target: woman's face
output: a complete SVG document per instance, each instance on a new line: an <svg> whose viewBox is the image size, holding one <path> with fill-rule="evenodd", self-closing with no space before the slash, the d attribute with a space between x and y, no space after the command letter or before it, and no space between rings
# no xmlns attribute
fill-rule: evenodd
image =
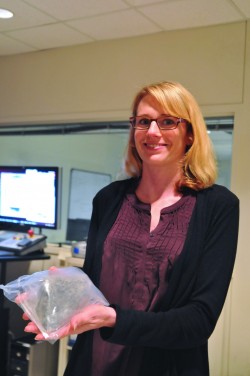
<svg viewBox="0 0 250 376"><path fill-rule="evenodd" d="M135 129L135 133L134 136L136 149L143 163L143 168L152 166L153 167L160 167L179 168L179 163L186 151L186 146L190 144L190 140L187 133L187 125L185 121L181 121L175 129L169 130L160 130L156 122L152 121L149 129L143 130ZM145 116L149 118L155 119L162 115L166 115L166 114L157 101L152 96L147 95L140 102L137 109L137 116Z"/></svg>

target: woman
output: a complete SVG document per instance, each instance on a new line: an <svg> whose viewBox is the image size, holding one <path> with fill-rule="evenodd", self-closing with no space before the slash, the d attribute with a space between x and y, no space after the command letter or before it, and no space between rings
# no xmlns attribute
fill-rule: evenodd
<svg viewBox="0 0 250 376"><path fill-rule="evenodd" d="M236 252L239 214L239 203L237 197L226 188L214 184L216 176L216 165L212 149L201 112L193 96L180 84L172 82L161 82L144 87L136 96L133 105L133 115L130 119L131 127L126 160L126 170L131 179L114 182L100 191L94 199L84 270L104 294L110 303L109 307L94 305L88 307L73 319L62 335L79 333L64 376L202 376L209 375L207 341L214 329L224 303L232 274ZM25 330L38 332L37 339L42 337L31 322Z"/></svg>

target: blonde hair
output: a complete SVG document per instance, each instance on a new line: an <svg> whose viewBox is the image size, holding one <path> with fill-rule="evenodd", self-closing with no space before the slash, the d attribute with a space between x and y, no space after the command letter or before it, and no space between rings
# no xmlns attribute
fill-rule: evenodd
<svg viewBox="0 0 250 376"><path fill-rule="evenodd" d="M178 182L177 187L180 191L184 187L188 187L197 190L203 189L210 186L215 182L217 175L217 170L215 157L211 141L208 135L206 125L199 107L195 99L191 93L180 84L176 82L160 82L143 87L136 95L132 105L132 115L136 116L139 103L146 95L152 96L159 104L166 113L187 120L188 132L192 144L188 146L184 157L180 163L183 171L183 175L180 181ZM131 126L125 161L126 173L130 176L141 176L142 172L142 161L136 149L134 142L134 130Z"/></svg>

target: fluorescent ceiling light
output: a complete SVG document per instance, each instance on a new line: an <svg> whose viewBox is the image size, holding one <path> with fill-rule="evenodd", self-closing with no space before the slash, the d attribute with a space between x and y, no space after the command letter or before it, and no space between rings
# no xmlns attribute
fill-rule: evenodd
<svg viewBox="0 0 250 376"><path fill-rule="evenodd" d="M11 18L13 17L13 13L10 11L6 9L0 8L0 18L6 19Z"/></svg>

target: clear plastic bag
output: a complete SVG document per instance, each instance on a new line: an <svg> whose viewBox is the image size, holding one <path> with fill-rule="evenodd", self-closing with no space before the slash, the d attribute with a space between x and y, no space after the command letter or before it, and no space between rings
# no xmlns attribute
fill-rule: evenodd
<svg viewBox="0 0 250 376"><path fill-rule="evenodd" d="M69 323L71 318L85 307L91 304L96 304L109 305L108 301L92 282L86 274L80 269L76 267L65 267L33 273L32 275L25 275L5 285L0 285L0 288L4 290L4 295L11 301L16 302L37 326L47 341L54 343L58 338L58 332L61 328Z"/></svg>

